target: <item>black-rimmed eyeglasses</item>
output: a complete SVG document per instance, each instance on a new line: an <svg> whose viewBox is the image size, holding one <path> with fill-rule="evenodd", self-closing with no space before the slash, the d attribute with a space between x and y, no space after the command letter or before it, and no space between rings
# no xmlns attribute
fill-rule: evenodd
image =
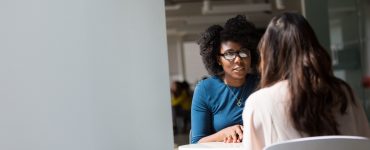
<svg viewBox="0 0 370 150"><path fill-rule="evenodd" d="M224 52L226 53L220 54L219 55L224 57L227 60L231 61L235 59L237 55L238 56L241 58L246 58L250 57L250 51L248 50L243 50L237 51L232 50L228 51Z"/></svg>

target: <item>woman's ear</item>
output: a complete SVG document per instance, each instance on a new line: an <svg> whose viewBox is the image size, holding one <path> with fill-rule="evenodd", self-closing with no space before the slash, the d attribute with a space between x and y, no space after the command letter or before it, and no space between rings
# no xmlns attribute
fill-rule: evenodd
<svg viewBox="0 0 370 150"><path fill-rule="evenodd" d="M222 66L222 64L219 56L217 59L217 61L218 65Z"/></svg>

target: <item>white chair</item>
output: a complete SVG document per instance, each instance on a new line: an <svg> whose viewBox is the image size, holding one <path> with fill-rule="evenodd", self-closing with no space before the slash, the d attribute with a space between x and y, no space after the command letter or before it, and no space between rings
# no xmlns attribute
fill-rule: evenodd
<svg viewBox="0 0 370 150"><path fill-rule="evenodd" d="M192 132L190 128L189 135L189 144L191 144L192 138Z"/></svg>
<svg viewBox="0 0 370 150"><path fill-rule="evenodd" d="M352 136L319 136L317 137L311 137L296 139L273 144L265 147L264 150L370 150L370 140L366 138L362 137Z"/></svg>

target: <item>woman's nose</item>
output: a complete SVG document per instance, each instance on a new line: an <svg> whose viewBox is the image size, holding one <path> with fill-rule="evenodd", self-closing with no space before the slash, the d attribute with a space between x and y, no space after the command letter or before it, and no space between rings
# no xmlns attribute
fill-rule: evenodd
<svg viewBox="0 0 370 150"><path fill-rule="evenodd" d="M236 55L234 61L234 63L240 63L242 58L238 55Z"/></svg>

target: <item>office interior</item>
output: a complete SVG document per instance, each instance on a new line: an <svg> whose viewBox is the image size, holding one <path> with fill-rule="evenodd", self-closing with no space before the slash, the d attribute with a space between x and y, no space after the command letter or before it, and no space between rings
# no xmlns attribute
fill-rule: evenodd
<svg viewBox="0 0 370 150"><path fill-rule="evenodd" d="M313 27L321 43L331 54L334 71L335 75L350 84L354 91L357 97L362 103L368 117L370 120L370 89L364 82L370 75L370 2L367 0L328 0L322 1L300 0L165 0L167 38L170 78L170 82L175 81L188 81L193 89L197 82L208 75L203 65L199 52L199 47L197 43L201 33L209 26L215 24L223 25L227 19L239 14L245 15L249 21L253 22L262 35L268 23L273 16L286 11L299 13L305 16ZM187 134L181 135L175 135L175 142L177 145L188 144Z"/></svg>
<svg viewBox="0 0 370 150"><path fill-rule="evenodd" d="M202 31L210 24L222 23L229 17L240 13L246 15L262 30L273 15L287 10L303 13L313 26L321 42L332 54L336 70L336 75L349 83L355 91L357 96L362 102L369 117L369 89L364 87L361 82L363 77L369 76L370 52L370 5L368 0L212 0L208 1L182 0L0 0L0 150L144 150L148 149L159 150L173 150L175 141L173 136L170 97L170 81L187 79L192 86L205 74L199 56L195 53L197 46L194 42ZM204 3L210 7L204 7L204 11L211 14L202 14ZM246 7L253 12L243 12ZM257 9L268 10L263 13Z"/></svg>

